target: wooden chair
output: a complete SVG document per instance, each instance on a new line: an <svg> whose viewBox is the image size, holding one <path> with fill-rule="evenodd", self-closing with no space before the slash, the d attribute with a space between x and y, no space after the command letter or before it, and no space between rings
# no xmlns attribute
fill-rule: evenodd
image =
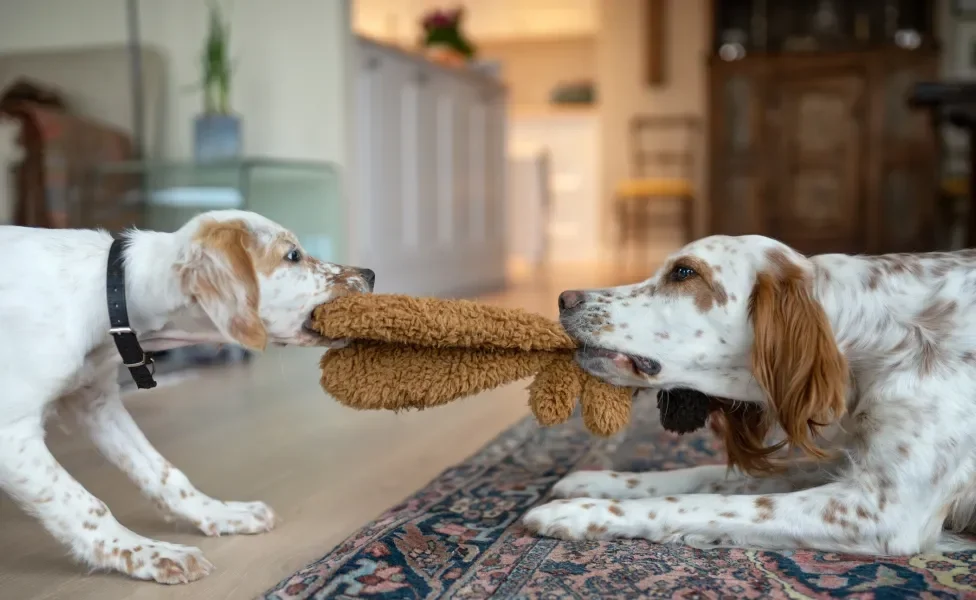
<svg viewBox="0 0 976 600"><path fill-rule="evenodd" d="M695 191L693 183L701 132L701 121L698 117L684 115L662 116L638 116L630 121L631 150L633 154L633 176L616 185L614 204L618 238L618 266L625 267L628 248L636 247L639 259L638 267L646 266L652 223L658 205L679 203L682 229L686 241L692 241L694 234L694 221Z"/></svg>

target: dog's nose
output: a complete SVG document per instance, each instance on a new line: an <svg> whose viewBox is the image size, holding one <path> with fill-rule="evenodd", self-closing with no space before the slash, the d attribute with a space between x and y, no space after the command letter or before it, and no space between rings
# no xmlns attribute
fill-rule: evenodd
<svg viewBox="0 0 976 600"><path fill-rule="evenodd" d="M373 291L376 277L374 271L370 269L362 268L356 268L365 281L369 289L369 291Z"/></svg>
<svg viewBox="0 0 976 600"><path fill-rule="evenodd" d="M559 296L558 301L559 311L566 311L571 310L583 304L586 295L583 292L574 290L563 291Z"/></svg>

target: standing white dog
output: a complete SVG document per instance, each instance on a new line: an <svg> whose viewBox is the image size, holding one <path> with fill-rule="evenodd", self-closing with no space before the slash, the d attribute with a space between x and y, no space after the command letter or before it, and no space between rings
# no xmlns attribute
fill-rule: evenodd
<svg viewBox="0 0 976 600"><path fill-rule="evenodd" d="M148 539L122 526L103 504L67 473L45 446L44 420L51 411L73 414L106 458L125 472L161 509L196 526L206 535L251 534L272 530L276 519L270 508L261 502L220 502L200 492L152 447L121 403L117 379L121 360L110 333L106 286L108 254L114 240L106 232L0 227L0 336L0 487L86 564L97 569L117 570L136 578L168 583L190 582L210 573L212 566L197 549ZM335 342L323 339L305 326L313 308L343 294L372 291L373 272L325 263L305 254L292 233L259 215L240 211L221 211L199 215L175 233L131 231L124 238L125 295L130 325L146 352L200 343L234 343L258 351L270 343L325 347Z"/></svg>

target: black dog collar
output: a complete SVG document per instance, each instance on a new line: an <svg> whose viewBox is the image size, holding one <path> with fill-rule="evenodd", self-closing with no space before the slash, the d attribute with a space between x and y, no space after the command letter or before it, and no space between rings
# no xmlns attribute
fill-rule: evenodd
<svg viewBox="0 0 976 600"><path fill-rule="evenodd" d="M128 369L138 388L149 389L156 387L157 383L154 379L154 363L151 356L144 352L138 341L137 336L130 326L127 311L125 292L125 271L123 257L124 241L115 238L110 248L107 267L107 298L110 327L109 331L122 358L124 366Z"/></svg>

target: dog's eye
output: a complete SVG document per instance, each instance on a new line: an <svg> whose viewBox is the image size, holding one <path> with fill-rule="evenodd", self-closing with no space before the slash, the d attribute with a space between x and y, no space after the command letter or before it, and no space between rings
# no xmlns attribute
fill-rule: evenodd
<svg viewBox="0 0 976 600"><path fill-rule="evenodd" d="M698 274L690 267L679 265L674 268L671 273L670 276L671 281L676 282L684 281Z"/></svg>
<svg viewBox="0 0 976 600"><path fill-rule="evenodd" d="M300 251L296 249L292 249L284 257L286 261L296 263L301 261L302 255Z"/></svg>

